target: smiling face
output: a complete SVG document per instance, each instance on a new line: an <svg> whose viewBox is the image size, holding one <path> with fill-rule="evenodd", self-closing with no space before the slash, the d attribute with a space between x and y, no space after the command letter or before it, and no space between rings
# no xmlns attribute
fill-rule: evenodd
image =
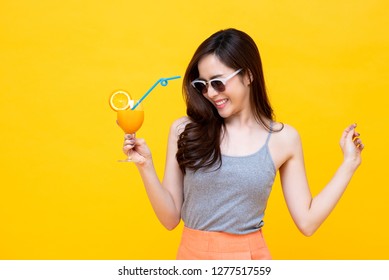
<svg viewBox="0 0 389 280"><path fill-rule="evenodd" d="M233 77L226 82L225 89L223 92L218 92L209 84L207 93L202 95L214 105L220 116L226 119L236 116L248 116L251 114L250 99L250 81L247 74L239 74ZM210 54L203 57L198 64L199 77L198 79L206 81L216 78L224 78L235 72L238 69L233 69L228 67L219 60L217 56L213 54Z"/></svg>

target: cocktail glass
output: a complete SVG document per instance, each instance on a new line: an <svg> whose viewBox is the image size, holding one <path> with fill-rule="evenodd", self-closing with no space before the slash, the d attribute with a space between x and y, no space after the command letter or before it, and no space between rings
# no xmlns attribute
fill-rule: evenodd
<svg viewBox="0 0 389 280"><path fill-rule="evenodd" d="M142 126L144 118L144 112L143 107L141 103L158 84L162 85L164 87L168 85L168 81L180 78L180 76L173 76L166 78L161 78L155 82L153 86L138 100L131 100L130 96L128 93L121 91L114 92L110 97L110 105L113 110L117 112L117 123L123 130L127 134L135 134L138 130ZM138 162L132 158L128 154L128 158L124 160L120 160L120 162Z"/></svg>
<svg viewBox="0 0 389 280"><path fill-rule="evenodd" d="M117 122L120 128L127 134L135 134L141 127L143 123L144 119L144 112L143 105L139 103L137 107L133 109L134 105L134 104L138 104L136 99L135 102L126 110L118 110L117 113ZM137 161L131 158L130 153L127 158L123 160L119 160L119 162L137 162Z"/></svg>

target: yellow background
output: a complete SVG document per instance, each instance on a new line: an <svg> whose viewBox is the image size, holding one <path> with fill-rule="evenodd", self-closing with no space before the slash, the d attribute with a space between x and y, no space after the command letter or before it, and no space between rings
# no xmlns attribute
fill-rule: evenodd
<svg viewBox="0 0 389 280"><path fill-rule="evenodd" d="M388 227L389 195L387 167L388 107L388 2L383 0L275 1L128 1L120 0L100 1L84 0L52 1L2 0L0 4L0 166L0 259L174 259L182 225L170 233L159 224L149 204L136 169L132 164L119 163L123 133L115 124L115 114L108 106L107 98L114 89L125 89L138 98L160 77L183 75L190 58L200 42L219 29L234 27L245 31L255 39L261 51L269 93L278 120L295 126L302 135L308 176L313 194L317 194L330 178L342 160L338 142L343 129L355 121L366 145L362 164L336 209L315 235L308 239L299 233L288 214L277 177L266 214L264 234L275 259L389 259ZM146 139L152 150L158 174L162 177L168 129L173 120L185 114L181 91L182 79L170 82L167 87L158 86L145 101L145 123L137 135Z"/></svg>

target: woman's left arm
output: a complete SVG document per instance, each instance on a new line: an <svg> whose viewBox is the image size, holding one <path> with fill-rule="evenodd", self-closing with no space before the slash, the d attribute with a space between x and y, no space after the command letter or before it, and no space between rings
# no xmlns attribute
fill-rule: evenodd
<svg viewBox="0 0 389 280"><path fill-rule="evenodd" d="M302 147L300 137L296 131L291 131L288 136L289 140L288 146L290 151L290 155L288 159L280 168L280 177L285 199L289 210L294 221L301 232L306 236L310 236L318 229L334 208L344 192L354 173L361 162L361 153L364 147L359 137L359 133L355 131L356 125L354 124L344 130L340 141L340 145L344 156L344 160L331 180L317 196L312 197L307 180L306 175Z"/></svg>

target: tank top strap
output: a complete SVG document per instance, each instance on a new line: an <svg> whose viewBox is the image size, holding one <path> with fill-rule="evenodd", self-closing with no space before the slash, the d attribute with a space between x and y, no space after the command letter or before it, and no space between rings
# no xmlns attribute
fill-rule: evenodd
<svg viewBox="0 0 389 280"><path fill-rule="evenodd" d="M271 135L273 131L273 125L274 123L271 119L269 127L269 132L266 140L265 145L268 145L268 143L270 139Z"/></svg>

